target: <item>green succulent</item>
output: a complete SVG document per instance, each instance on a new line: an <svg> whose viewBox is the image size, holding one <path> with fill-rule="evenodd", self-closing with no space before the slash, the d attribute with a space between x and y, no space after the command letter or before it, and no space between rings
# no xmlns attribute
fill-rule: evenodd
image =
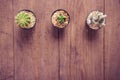
<svg viewBox="0 0 120 80"><path fill-rule="evenodd" d="M20 12L20 14L19 12L15 18L17 23L20 27L24 27L29 25L30 23L30 19L31 21L29 14L26 12Z"/></svg>
<svg viewBox="0 0 120 80"><path fill-rule="evenodd" d="M65 16L61 15L57 17L59 18L58 19L59 23L64 23L65 21Z"/></svg>

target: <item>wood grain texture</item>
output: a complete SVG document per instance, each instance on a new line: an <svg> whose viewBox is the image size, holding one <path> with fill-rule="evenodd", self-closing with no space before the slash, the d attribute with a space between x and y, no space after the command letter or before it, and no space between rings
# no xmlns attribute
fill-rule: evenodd
<svg viewBox="0 0 120 80"><path fill-rule="evenodd" d="M51 17L52 13L57 7L58 3L54 0L44 1L46 0L28 0L30 1L22 0L13 0L14 2L14 14L17 14L18 11L22 9L28 9L32 10L35 14L37 18L37 22L36 26L33 29L27 30L20 29L15 23L14 30L14 40L15 50L14 48L15 56L15 80L58 80L58 75L59 77L58 70L59 63L58 60L58 30L53 28L53 27L51 24Z"/></svg>
<svg viewBox="0 0 120 80"><path fill-rule="evenodd" d="M106 80L120 80L120 34L119 36L120 30L120 0L105 0L105 11L108 17L107 16L107 20L106 24L107 24L105 28L105 61L106 59L105 63L105 66Z"/></svg>
<svg viewBox="0 0 120 80"><path fill-rule="evenodd" d="M120 0L48 0L50 1L42 0L0 0L0 57L0 80L120 80L120 65L119 61L120 51L120 38L119 34L120 30ZM14 17L19 11L24 9L28 9L34 12L37 18L36 26L32 29L26 30L19 28L14 21ZM93 10L97 10L107 13L107 19L106 26L98 31L94 31L89 29L85 22L88 14ZM51 16L53 12L58 9L64 9L69 13L70 17L70 23L66 28L62 29L57 29L52 26L51 20Z"/></svg>
<svg viewBox="0 0 120 80"><path fill-rule="evenodd" d="M0 80L13 80L14 78L14 71L13 56L13 19L12 4L12 0L6 1L8 0L0 0Z"/></svg>
<svg viewBox="0 0 120 80"><path fill-rule="evenodd" d="M71 18L70 20L70 24L63 30L59 30L59 37L60 55L60 80L103 80L104 78L104 73L103 52L103 37L104 37L103 33L103 29L102 29L98 31L94 31L87 28L85 21L89 13L94 10L99 10L104 12L104 0L73 0L75 1L69 0L64 0L64 2L63 4L63 0L59 0L60 4L60 8L67 10L69 13Z"/></svg>

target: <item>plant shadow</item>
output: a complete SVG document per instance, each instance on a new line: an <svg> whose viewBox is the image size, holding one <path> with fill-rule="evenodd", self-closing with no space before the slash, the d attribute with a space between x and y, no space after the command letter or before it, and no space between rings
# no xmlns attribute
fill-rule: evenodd
<svg viewBox="0 0 120 80"><path fill-rule="evenodd" d="M59 29L53 26L52 27L52 34L55 39L58 39L59 37Z"/></svg>
<svg viewBox="0 0 120 80"><path fill-rule="evenodd" d="M98 40L96 39L99 37L98 30L94 30L90 28L89 27L86 23L85 26L85 30L87 30L86 36L87 40L92 41Z"/></svg>
<svg viewBox="0 0 120 80"><path fill-rule="evenodd" d="M21 42L22 40L22 45L24 43L25 44L32 43L33 39L33 35L35 28L34 26L33 28L29 29L20 29L18 36L21 37L19 38Z"/></svg>
<svg viewBox="0 0 120 80"><path fill-rule="evenodd" d="M52 34L54 38L58 39L62 39L64 36L64 28L57 28L53 26L51 27L53 27L52 30Z"/></svg>

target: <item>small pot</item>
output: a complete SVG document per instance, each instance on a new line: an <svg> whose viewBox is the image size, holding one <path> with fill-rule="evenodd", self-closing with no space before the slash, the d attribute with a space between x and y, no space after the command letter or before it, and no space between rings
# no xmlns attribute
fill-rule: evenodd
<svg viewBox="0 0 120 80"><path fill-rule="evenodd" d="M36 17L34 13L30 10L28 10L24 9L24 10L19 11L17 15L15 17L15 21L20 28L25 29L30 29L34 27L36 23Z"/></svg>
<svg viewBox="0 0 120 80"><path fill-rule="evenodd" d="M98 11L93 11L88 15L87 20L87 24L89 27L90 28L94 30L97 30L103 27L104 25L105 27L106 14L105 16L102 12Z"/></svg>
<svg viewBox="0 0 120 80"><path fill-rule="evenodd" d="M52 20L51 20L54 27L60 28L64 28L69 24L70 18L69 14L67 13L68 12L62 9L57 9L59 10L54 11L51 17Z"/></svg>

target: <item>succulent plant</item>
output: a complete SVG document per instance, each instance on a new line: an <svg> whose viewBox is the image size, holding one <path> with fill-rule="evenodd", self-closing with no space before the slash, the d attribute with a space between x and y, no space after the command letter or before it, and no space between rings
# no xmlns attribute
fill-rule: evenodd
<svg viewBox="0 0 120 80"><path fill-rule="evenodd" d="M31 18L30 17L28 13L24 11L23 11L19 13L18 13L16 17L15 16L16 22L20 27L24 27L29 25L30 23Z"/></svg>
<svg viewBox="0 0 120 80"><path fill-rule="evenodd" d="M65 16L61 15L57 17L59 18L58 19L59 23L64 23L65 21Z"/></svg>
<svg viewBox="0 0 120 80"><path fill-rule="evenodd" d="M97 11L94 11L90 13L87 19L87 23L90 28L95 30L99 29L104 26L105 26L106 15L101 12Z"/></svg>
<svg viewBox="0 0 120 80"><path fill-rule="evenodd" d="M70 18L69 14L67 13L68 12L62 9L59 9L55 11L52 15L52 16L51 20L54 27L60 28L64 28L69 24Z"/></svg>

